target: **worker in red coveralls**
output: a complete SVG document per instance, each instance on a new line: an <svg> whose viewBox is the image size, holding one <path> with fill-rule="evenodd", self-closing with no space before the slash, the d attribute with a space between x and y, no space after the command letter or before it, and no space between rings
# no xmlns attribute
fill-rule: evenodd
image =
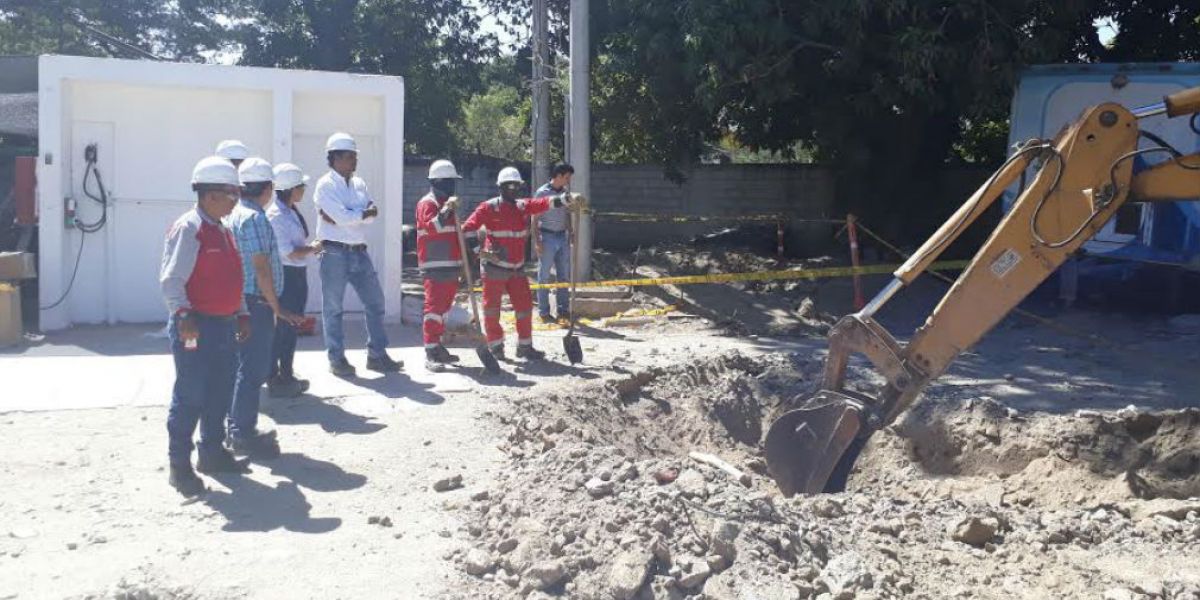
<svg viewBox="0 0 1200 600"><path fill-rule="evenodd" d="M432 188L417 204L416 209L418 266L422 274L424 286L423 329L427 371L440 372L459 360L442 345L441 340L445 327L445 321L457 292L463 263L456 229L458 200L454 195L457 180L461 178L449 160L435 160L430 167L428 177Z"/></svg>
<svg viewBox="0 0 1200 600"><path fill-rule="evenodd" d="M565 206L573 210L583 210L587 201L579 194L562 194L537 198L518 199L518 194L525 181L515 167L506 167L500 171L497 180L501 195L480 204L463 225L464 232L485 229L483 246L481 251L485 332L489 349L498 360L504 360L503 333L500 323L502 296L507 292L515 313L518 338L516 357L531 360L543 359L545 355L532 346L532 297L528 280L524 272L526 250L527 226L530 216L540 214L552 208Z"/></svg>

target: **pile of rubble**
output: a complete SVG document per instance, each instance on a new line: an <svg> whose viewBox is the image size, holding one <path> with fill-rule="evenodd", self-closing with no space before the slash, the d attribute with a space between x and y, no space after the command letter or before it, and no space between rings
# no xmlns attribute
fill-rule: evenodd
<svg viewBox="0 0 1200 600"><path fill-rule="evenodd" d="M875 445L881 457L915 442L900 427L877 434L848 493L783 498L765 472L756 446L766 422L798 390L810 385L817 365L799 357L750 358L733 354L683 367L647 371L620 382L598 384L570 396L529 398L499 417L510 427L506 449L513 461L491 489L463 492L465 548L449 556L468 577L464 598L729 598L883 598L1010 597L1200 598L1200 574L1192 567L1170 572L1200 545L1200 500L1138 499L1131 492L1121 501L1074 504L988 493L1001 479L997 472L978 472L945 482L909 465L902 486L892 459L871 460ZM942 421L950 429L995 412L1001 435L1019 438L1032 422L986 406L966 411L960 421ZM1168 570L1146 576L1148 562ZM959 448L961 461L971 452Z"/></svg>

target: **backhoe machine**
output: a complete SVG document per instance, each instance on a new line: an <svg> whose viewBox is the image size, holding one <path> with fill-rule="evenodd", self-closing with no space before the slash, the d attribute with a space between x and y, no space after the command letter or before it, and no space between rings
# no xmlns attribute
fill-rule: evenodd
<svg viewBox="0 0 1200 600"><path fill-rule="evenodd" d="M857 457L872 433L890 424L915 401L925 387L1012 310L1128 202L1177 201L1200 197L1200 153L1185 156L1154 135L1139 131L1139 120L1161 114L1176 117L1200 113L1200 86L1165 97L1161 103L1131 109L1110 102L1091 107L1052 140L1031 140L1021 146L894 274L894 279L860 311L842 318L831 331L820 390L774 421L764 441L768 469L785 495L841 491ZM902 345L872 317L893 297L926 270L1006 189L1020 181L1031 167L1034 172L1001 222L908 343ZM846 387L846 368L850 355L862 354L886 382L874 396L853 391ZM1152 154L1168 154L1168 159L1133 175L1134 158ZM1140 148L1141 139L1149 139L1154 146Z"/></svg>

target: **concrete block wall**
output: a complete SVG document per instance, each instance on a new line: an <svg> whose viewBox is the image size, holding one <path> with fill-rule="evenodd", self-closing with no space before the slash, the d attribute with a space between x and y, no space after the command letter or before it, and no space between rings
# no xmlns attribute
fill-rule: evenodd
<svg viewBox="0 0 1200 600"><path fill-rule="evenodd" d="M677 183L667 178L661 167L652 165L595 165L593 169L592 198L593 210L602 213L614 212L670 216L731 216L779 213L795 219L831 218L834 204L834 180L832 168L812 165L699 165L686 172L683 182ZM596 247L627 249L664 241L680 241L726 227L732 223L635 223L603 218L596 222ZM469 208L497 194L494 182L499 167L475 167L465 173L457 191ZM412 223L416 203L428 190L426 164L405 165L404 190L406 223ZM835 230L828 227L816 228L798 223L788 223L789 246L796 252L806 245L818 246L824 243L821 237L831 237ZM763 224L765 243L774 248L773 225Z"/></svg>

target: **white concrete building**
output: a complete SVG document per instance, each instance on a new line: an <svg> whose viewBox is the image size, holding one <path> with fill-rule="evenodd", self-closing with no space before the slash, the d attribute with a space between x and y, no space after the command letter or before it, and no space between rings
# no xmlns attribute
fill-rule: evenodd
<svg viewBox="0 0 1200 600"><path fill-rule="evenodd" d="M60 305L40 311L42 330L56 330L75 324L164 321L167 315L156 283L164 234L174 219L195 204L188 182L196 160L212 153L218 141L233 137L246 143L253 153L274 163L288 161L300 165L315 180L327 171L323 146L329 133L345 130L356 137L360 151L359 174L365 179L381 209L382 220L370 230L370 250L386 294L388 318L398 320L401 312L401 247L404 84L400 77L260 68L43 55L38 62L38 135L39 285L42 306L48 306L70 290ZM66 206L73 201L79 222L99 221L104 208L84 193L85 147L97 146L97 165L107 193L107 224L96 233L87 234L66 225ZM319 310L321 294L315 267L310 269L309 310ZM310 187L303 209L312 230L317 222ZM356 296L348 293L347 310L359 309ZM92 195L97 195L96 180L87 182Z"/></svg>

